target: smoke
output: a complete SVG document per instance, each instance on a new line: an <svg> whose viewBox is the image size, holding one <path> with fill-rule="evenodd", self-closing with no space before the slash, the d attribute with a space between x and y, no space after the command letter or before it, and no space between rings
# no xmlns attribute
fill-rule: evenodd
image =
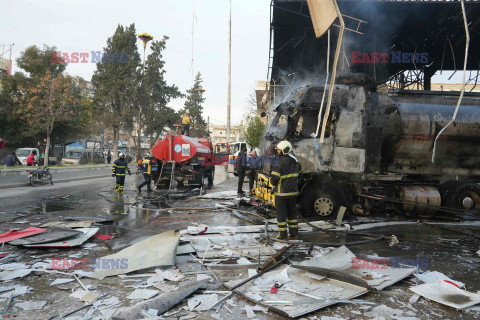
<svg viewBox="0 0 480 320"><path fill-rule="evenodd" d="M367 73L378 82L386 81L396 69L404 66L392 65L385 63L360 63L352 64L352 51L359 51L370 54L376 52L391 53L392 49L407 52L419 52L424 44L425 38L418 37L413 26L417 23L429 23L429 19L438 8L433 5L416 3L365 1L339 1L340 10L343 14L346 27L350 29L356 30L358 26L358 21L345 17L345 15L367 21L358 28L361 34L345 30L337 72L338 76L353 72ZM273 23L275 31L274 36L274 47L275 51L272 74L272 80L283 82L282 78L289 74L296 73L298 86L304 84L316 84L325 74L325 66L327 51L327 34L317 39L315 36L307 7L298 2L276 2L276 7L282 7L289 10L275 9ZM333 25L331 29L330 54L330 61L333 61L339 28ZM291 11L302 13L297 15ZM435 24L434 20L429 24Z"/></svg>

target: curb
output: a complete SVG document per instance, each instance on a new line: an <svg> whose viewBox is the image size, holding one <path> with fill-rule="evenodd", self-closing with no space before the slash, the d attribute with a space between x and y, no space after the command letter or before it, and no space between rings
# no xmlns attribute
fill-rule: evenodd
<svg viewBox="0 0 480 320"><path fill-rule="evenodd" d="M103 174L105 175L90 176L78 178L72 178L66 179L54 180L54 184L59 183L63 183L67 182L85 180L107 177L111 176L111 174ZM5 185L0 185L0 189L5 189L21 187L26 187L31 186L30 183L26 182L25 183L21 183Z"/></svg>
<svg viewBox="0 0 480 320"><path fill-rule="evenodd" d="M49 167L50 173L57 173L75 171L91 171L102 170L108 167L112 167L112 164L99 164L101 165L89 166L82 166L60 167ZM23 167L16 169L4 169L0 168L0 176L10 176L27 175L27 170L33 170L40 169L43 167L40 166L36 167Z"/></svg>

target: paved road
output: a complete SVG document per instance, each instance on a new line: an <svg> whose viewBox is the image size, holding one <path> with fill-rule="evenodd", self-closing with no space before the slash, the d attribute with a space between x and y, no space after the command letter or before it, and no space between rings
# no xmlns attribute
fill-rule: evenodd
<svg viewBox="0 0 480 320"><path fill-rule="evenodd" d="M0 227L22 228L60 219L68 216L101 217L114 220L112 224L102 225L99 234L110 234L116 237L104 243L89 241L98 245L94 248L83 247L66 249L35 250L5 245L2 251L24 254L20 261L29 262L47 257L69 258L74 255L91 259L109 254L139 238L173 229L183 229L196 223L212 226L223 225L235 226L249 224L225 212L204 211L200 212L177 211L165 212L134 208L143 197L153 197L157 194L144 192L139 196L134 187L142 180L141 176L131 175L126 178L126 193L122 196L117 196L111 191L115 180L110 177L45 185L37 188L27 187L0 190ZM395 235L404 240L393 246L384 241L348 246L357 256L367 259L379 257L399 257L403 259L423 261L428 264L428 269L442 272L454 279L466 283L468 290L474 292L480 289L480 256L474 252L463 252L454 246L478 248L478 240L461 233L467 230L458 227L453 231L420 224L400 225L380 225L365 232L381 235ZM364 299L402 311L405 319L480 319L479 313L463 313L423 299L412 305L408 302L413 293L407 289L413 284L407 280L379 292L370 292ZM66 291L48 284L60 276L53 274L41 274L37 276L32 275L9 283L27 285L33 288L32 293L22 297L17 301L46 300L50 303L42 312L22 311L14 304L11 315L19 319L44 319L79 308L84 304L68 296L76 283L71 283ZM359 314L360 305L343 305L329 308L313 314L319 319L323 316L336 316L342 319L372 319ZM82 282L119 297L134 289L123 286L115 276L101 281L82 278ZM359 237L349 237L319 233L302 233L301 237L308 241L336 243L357 241ZM236 178L229 179L219 170L216 175L215 191L235 190ZM171 199L168 204L174 206L215 206L215 201L189 199L181 200ZM402 217L384 215L376 217L359 217L351 225L368 222L407 219ZM237 307L233 315L222 309L222 319L244 320L245 312ZM257 311L258 320L287 319L272 313L264 314ZM242 306L247 303L235 295L234 302ZM479 227L470 227L471 232L479 232ZM150 200L149 206L163 205ZM407 242L408 238L419 242ZM440 243L439 247L428 243ZM63 303L52 303L62 299ZM127 300L121 304L130 304Z"/></svg>
<svg viewBox="0 0 480 320"><path fill-rule="evenodd" d="M87 179L97 177L106 177L111 174L111 165L102 165L98 166L70 167L51 168L50 172L52 173L54 183L62 181L67 181L81 179ZM27 176L27 168L19 172L16 168L13 172L12 169L4 170L0 173L0 189L23 186L29 185L29 180Z"/></svg>

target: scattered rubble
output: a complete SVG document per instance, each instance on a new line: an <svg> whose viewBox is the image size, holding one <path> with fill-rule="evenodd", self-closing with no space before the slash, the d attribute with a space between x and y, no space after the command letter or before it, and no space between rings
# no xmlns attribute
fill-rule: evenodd
<svg viewBox="0 0 480 320"><path fill-rule="evenodd" d="M272 312L284 317L307 319L347 319L353 316L390 319L422 319L420 309L430 300L446 306L475 312L474 306L480 302L480 295L460 289L465 287L465 283L453 280L448 276L417 264L366 263L365 255L358 256L349 250L349 245L339 245L343 241L350 244L351 233L398 224L358 224L351 227L339 222L339 226L323 221L298 224L302 235L310 235L314 229L323 230L325 239L283 243L274 240L272 236L278 230L275 219L262 218L265 224L224 225L193 223L182 230L174 230L125 238L117 231L108 228L98 234L102 226L109 219L86 217L75 220L71 218L47 223L38 222L45 230L41 232L25 227L23 236L12 231L4 233L5 251L0 254L0 299L10 312L48 312L47 306L56 301L69 302L68 313L56 314L57 318L74 319L138 319L142 318L211 319L227 319L231 315L249 319L269 319ZM204 201L223 200L214 210L224 210L226 206L235 206L234 193L228 192L197 197ZM52 291L57 291L54 300L31 295L39 291L34 282L37 277ZM389 236L382 238L385 247L402 245L390 231ZM392 259L369 252L368 261L381 261ZM355 234L355 239L368 240L380 235ZM406 285L413 285L410 289L414 294L407 295ZM441 318L444 311L435 308L435 313ZM338 245L330 246L331 238L337 239ZM175 214L176 207L171 207L172 213L160 213L167 215ZM401 280L403 290L398 289ZM182 212L188 208L182 205ZM24 254L36 250L34 254Z"/></svg>

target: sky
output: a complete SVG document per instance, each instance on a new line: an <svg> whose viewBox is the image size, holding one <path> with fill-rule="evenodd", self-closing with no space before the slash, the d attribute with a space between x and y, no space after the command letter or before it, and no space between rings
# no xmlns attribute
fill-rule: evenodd
<svg viewBox="0 0 480 320"><path fill-rule="evenodd" d="M41 47L45 44L56 47L59 51L68 53L79 52L103 51L108 37L112 36L118 24L127 25L135 23L137 34L147 32L159 40L166 34L169 38L164 55L167 83L177 85L183 93L192 86L194 73L201 72L205 91L204 118L210 117L210 122L217 125L225 125L227 120L228 20L229 0L73 0L3 0L0 7L0 45L13 43L13 72L20 71L15 62L23 50L34 44ZM244 114L250 106L248 100L254 90L255 80L266 80L268 63L269 21L270 0L232 0L232 88L231 119L232 125L239 124ZM89 80L97 67L94 63L72 63L67 66L66 73ZM450 72L445 73L433 77L432 82L447 82ZM177 110L183 107L184 99L171 100L170 106ZM450 82L461 82L461 72L457 72ZM192 22L194 22L193 43L193 65L192 62ZM139 53L143 54L142 42L138 40Z"/></svg>
<svg viewBox="0 0 480 320"><path fill-rule="evenodd" d="M103 51L108 37L112 36L118 24L126 25L135 24L137 33L148 33L160 40L165 34L169 37L164 55L167 83L177 85L183 93L193 85L193 73L201 72L205 91L204 117L214 124L227 124L228 20L229 0L114 0L3 0L0 8L0 45L14 43L12 58L15 61L28 46L36 45L41 47L45 44L56 47L60 51L69 53L80 52ZM254 90L255 80L266 80L268 62L269 20L270 0L232 0L232 87L231 120L232 124L239 124L243 115L249 107L248 98ZM95 63L68 64L66 73L90 80L96 68ZM175 99L169 105L177 110L183 107L185 99ZM193 46L193 70L192 67L192 23L194 19ZM143 44L138 40L139 51L143 57ZM12 72L21 71L14 62Z"/></svg>

